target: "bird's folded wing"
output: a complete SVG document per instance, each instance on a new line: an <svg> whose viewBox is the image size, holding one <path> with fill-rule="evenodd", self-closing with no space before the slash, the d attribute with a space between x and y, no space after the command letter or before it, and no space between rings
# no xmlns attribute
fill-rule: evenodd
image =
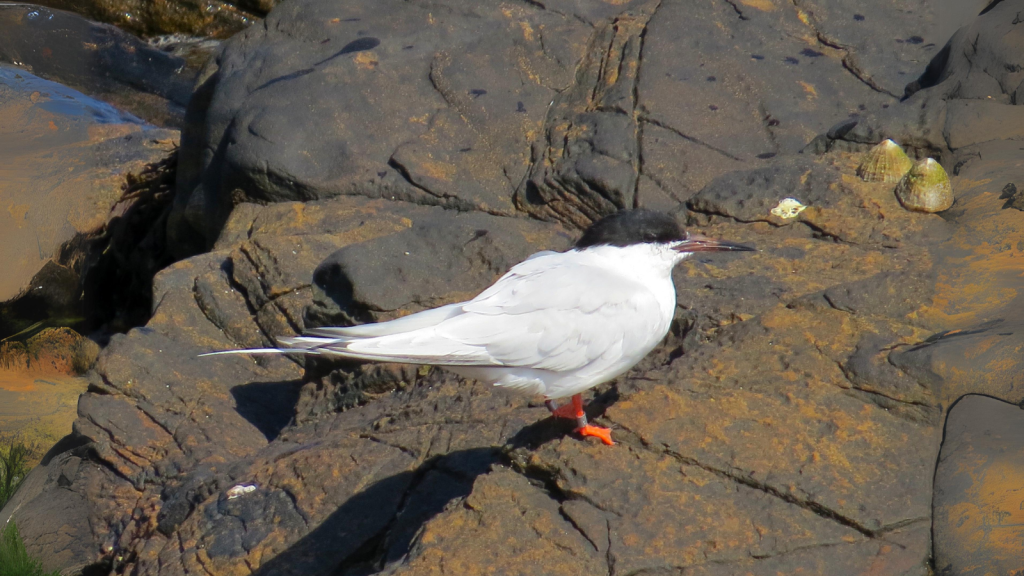
<svg viewBox="0 0 1024 576"><path fill-rule="evenodd" d="M390 321L346 327L327 327L308 330L305 334L311 336L344 339L366 338L397 334L435 325L459 313L462 302L420 312Z"/></svg>
<svg viewBox="0 0 1024 576"><path fill-rule="evenodd" d="M604 357L620 357L627 348L646 344L652 337L650 319L660 317L656 297L643 286L629 279L587 266L549 266L523 270L522 263L478 297L459 305L461 311L433 325L409 331L362 339L344 339L319 346L322 352L373 360L459 366L514 366L556 371L576 370Z"/></svg>

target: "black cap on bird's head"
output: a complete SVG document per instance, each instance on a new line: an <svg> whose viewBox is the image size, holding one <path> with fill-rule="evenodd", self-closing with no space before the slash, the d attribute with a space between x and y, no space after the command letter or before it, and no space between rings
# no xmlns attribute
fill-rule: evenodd
<svg viewBox="0 0 1024 576"><path fill-rule="evenodd" d="M644 209L620 210L592 224L575 244L577 249L606 245L624 247L639 244L671 244L672 248L680 252L719 251L753 251L753 248L729 242L710 239L700 235L687 233L672 216L661 212Z"/></svg>
<svg viewBox="0 0 1024 576"><path fill-rule="evenodd" d="M643 243L667 243L684 240L687 235L674 219L666 213L643 209L622 210L599 220L590 226L576 244L576 248L584 248L601 245L609 245L622 247Z"/></svg>

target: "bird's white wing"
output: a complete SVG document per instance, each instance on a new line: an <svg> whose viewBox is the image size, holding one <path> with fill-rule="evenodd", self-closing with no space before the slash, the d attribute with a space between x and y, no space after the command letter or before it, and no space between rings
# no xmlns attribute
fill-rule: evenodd
<svg viewBox="0 0 1024 576"><path fill-rule="evenodd" d="M462 312L464 301L416 313L390 321L346 327L325 327L308 330L305 335L317 337L336 338L345 340L366 338L397 334L435 325ZM515 270L526 269L532 272L535 266L524 266L525 262L539 258L552 257L559 257L560 253L549 251L541 251L530 256L522 263L515 267L504 277L500 281L510 276L519 276Z"/></svg>
<svg viewBox="0 0 1024 576"><path fill-rule="evenodd" d="M328 342L328 338L317 339L317 351L370 360L457 366L485 366L524 367L556 371L579 369L605 356L621 357L626 349L654 344L664 335L650 325L651 318L661 318L662 314L655 295L639 283L596 267L565 262L557 253L524 261L473 300L456 305L451 315L434 325L375 337Z"/></svg>
<svg viewBox="0 0 1024 576"><path fill-rule="evenodd" d="M324 353L346 355L353 357L361 357L353 354L344 354L343 347L345 343L353 341L389 335L409 333L413 331L435 325L452 316L462 313L462 302L424 311L390 321L346 327L325 327L308 330L302 336L277 338L282 348L268 348L228 350L203 354L199 356L209 356L230 354L271 355L294 353L319 355Z"/></svg>
<svg viewBox="0 0 1024 576"><path fill-rule="evenodd" d="M461 312L462 303L456 303L416 313L390 321L346 327L326 327L307 330L306 335L331 338L349 339L375 337L401 333L435 325L446 319Z"/></svg>

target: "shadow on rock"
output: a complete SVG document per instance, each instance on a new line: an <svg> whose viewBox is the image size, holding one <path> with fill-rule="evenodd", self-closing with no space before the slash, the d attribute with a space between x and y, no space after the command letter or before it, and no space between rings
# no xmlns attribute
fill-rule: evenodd
<svg viewBox="0 0 1024 576"><path fill-rule="evenodd" d="M469 494L477 477L489 471L501 458L500 452L492 447L458 451L427 460L415 470L400 473L376 482L348 500L312 531L254 572L254 576L311 575L327 574L340 575L366 574L379 571L404 559L422 525L448 507L450 503ZM237 534L224 534L223 542L231 549L222 551L231 553L237 540ZM218 552L217 540L206 552L213 556ZM220 506L233 506L234 502L222 499ZM241 498L236 501L242 506L247 499Z"/></svg>
<svg viewBox="0 0 1024 576"><path fill-rule="evenodd" d="M280 382L253 382L233 387L230 391L235 400L237 412L259 430L269 441L273 441L293 419L302 384L300 380Z"/></svg>
<svg viewBox="0 0 1024 576"><path fill-rule="evenodd" d="M508 451L524 448L530 450L534 450L547 443L561 439L570 434L576 428L576 424L573 420L558 418L551 416L522 427L516 434L509 439L505 448ZM585 412L588 420L595 424L607 426L593 420L604 415L605 411L619 400L620 396L618 386L612 386L602 392L597 393L585 406ZM569 402L567 398L555 403Z"/></svg>
<svg viewBox="0 0 1024 576"><path fill-rule="evenodd" d="M140 174L128 176L124 193L115 205L119 213L91 238L83 260L81 278L81 306L86 315L86 328L91 329L105 329L112 332L123 331L146 324L153 309L153 277L176 260L170 254L165 230L167 217L174 200L174 184L177 167L177 152L173 152L165 158L146 166Z"/></svg>

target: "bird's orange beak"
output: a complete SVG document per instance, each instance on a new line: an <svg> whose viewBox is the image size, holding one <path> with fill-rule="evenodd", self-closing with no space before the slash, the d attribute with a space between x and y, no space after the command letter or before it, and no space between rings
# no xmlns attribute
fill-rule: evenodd
<svg viewBox="0 0 1024 576"><path fill-rule="evenodd" d="M712 239L699 234L694 234L690 233L686 239L673 246L673 249L679 252L686 252L690 253L695 252L730 251L755 251L756 249L752 247L731 242L720 240Z"/></svg>

